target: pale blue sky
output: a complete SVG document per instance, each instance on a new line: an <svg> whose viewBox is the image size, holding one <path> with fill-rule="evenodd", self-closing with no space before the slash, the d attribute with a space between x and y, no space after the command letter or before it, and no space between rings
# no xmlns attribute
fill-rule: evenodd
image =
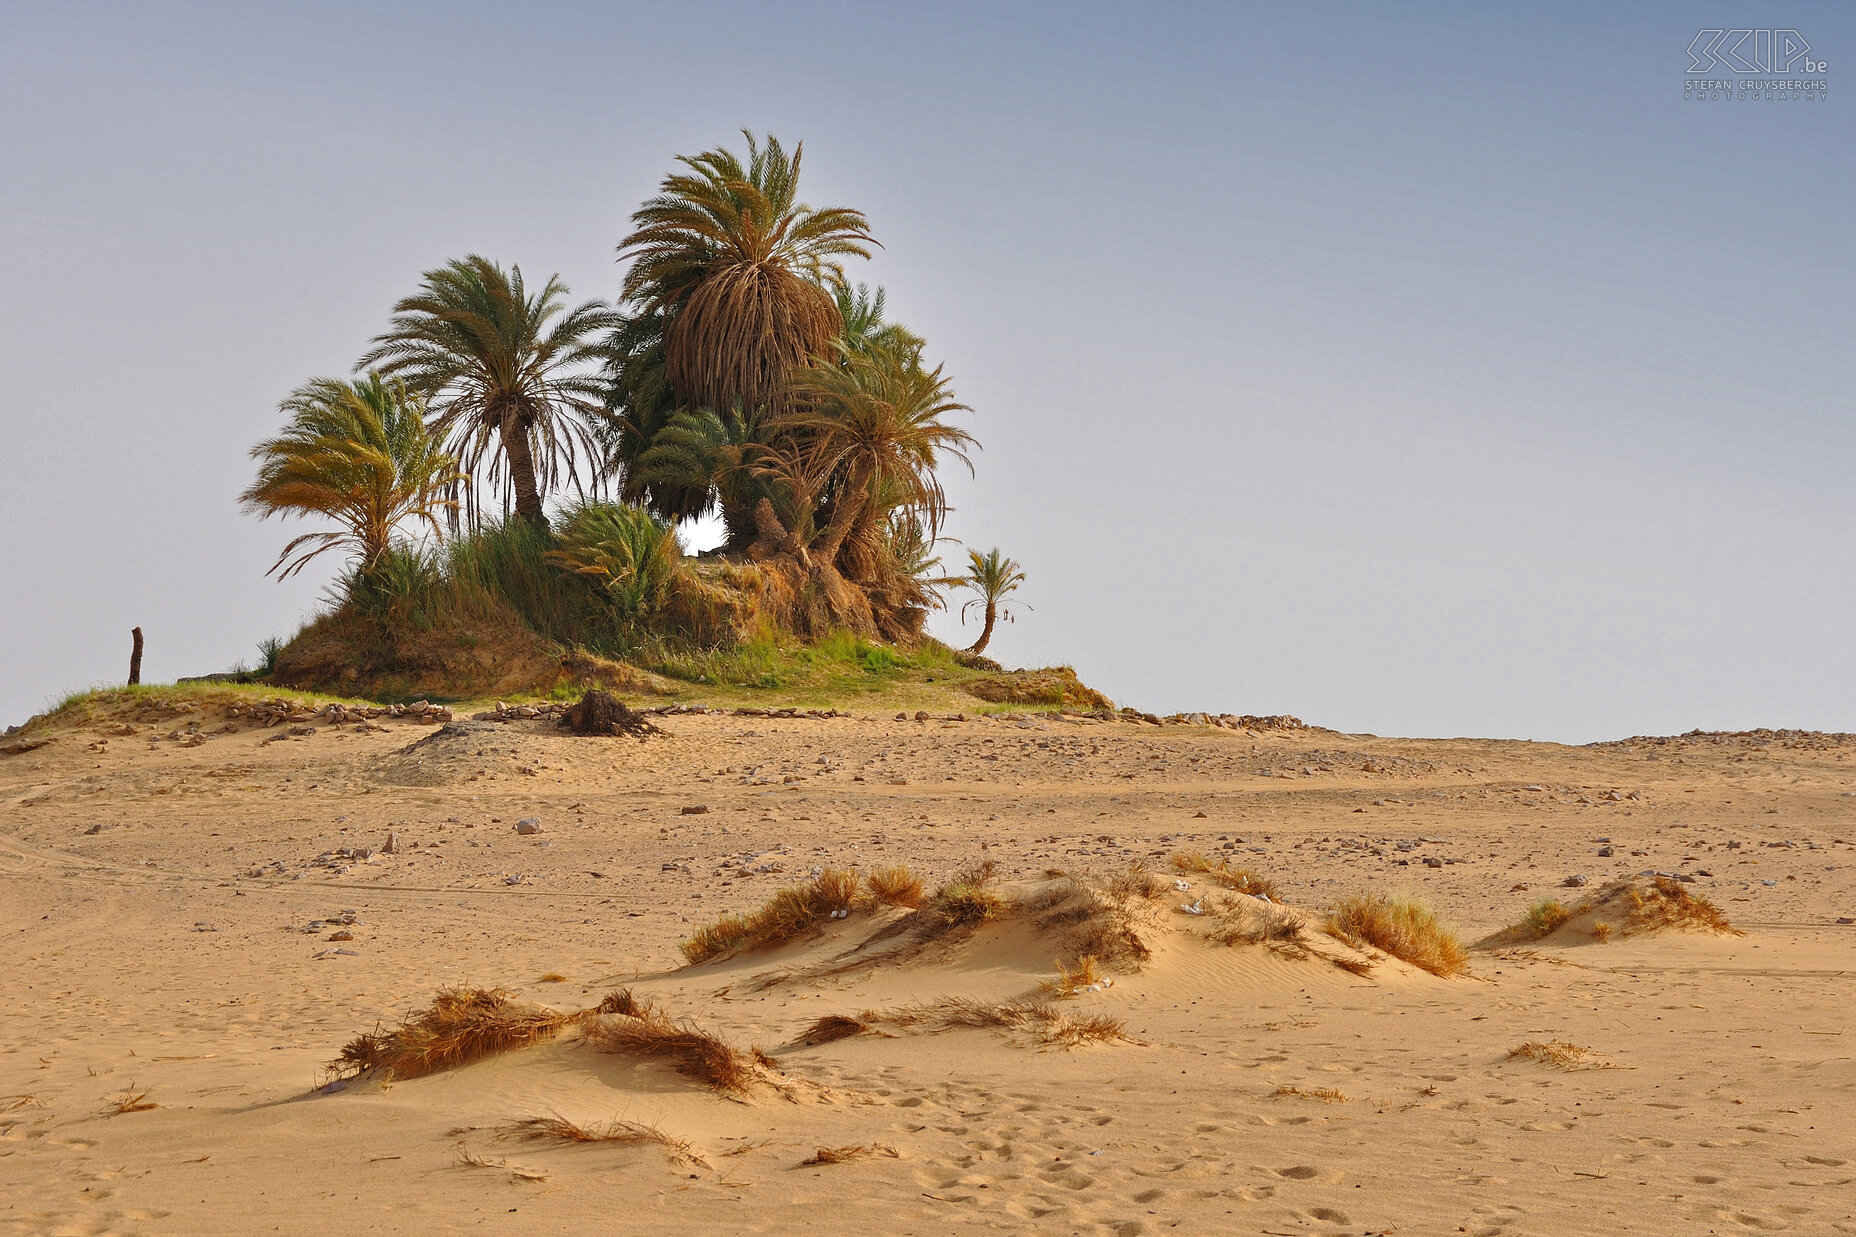
<svg viewBox="0 0 1856 1237"><path fill-rule="evenodd" d="M309 613L329 573L281 586L262 577L290 528L238 514L250 443L276 426L276 401L307 376L345 372L422 270L472 250L567 280L579 297L612 297L626 217L680 154L735 141L743 125L806 143L805 197L865 209L885 249L855 277L888 285L892 314L925 334L975 412L979 476L953 478L953 535L1022 560L1034 610L994 641L1011 663L1071 662L1112 696L1145 708L1291 712L1338 729L1570 739L1760 725L1856 729L1856 454L1852 215L1851 8L1737 3L1725 7L1580 5L964 6L9 5L0 21L0 387L7 443L0 456L0 722L17 721L63 690L123 675L130 625L147 629L149 679L222 668ZM1829 63L1827 101L1684 102L1685 50L1701 25L1795 27ZM948 614L932 630L971 640Z"/></svg>

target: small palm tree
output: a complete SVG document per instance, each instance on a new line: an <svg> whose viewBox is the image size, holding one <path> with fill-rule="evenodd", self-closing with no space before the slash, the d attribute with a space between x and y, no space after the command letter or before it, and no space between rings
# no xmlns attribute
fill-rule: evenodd
<svg viewBox="0 0 1856 1237"><path fill-rule="evenodd" d="M997 547L983 555L970 549L970 571L956 582L980 594L962 608L962 619L973 605L984 605L984 628L979 638L967 651L975 656L983 653L991 638L998 618L1013 621L1006 598L1025 582L1026 576L1016 561L1003 556Z"/></svg>
<svg viewBox="0 0 1856 1237"><path fill-rule="evenodd" d="M635 230L621 243L620 253L633 259L624 281L624 298L643 316L661 318L664 374L678 407L759 411L779 406L788 372L811 356L827 353L842 324L839 309L827 287L843 283L842 258L869 256L868 224L861 212L840 208L814 209L796 200L803 144L789 155L772 135L763 145L747 131L748 162L724 148L678 159L689 171L666 177L658 194L632 215Z"/></svg>
<svg viewBox="0 0 1856 1237"><path fill-rule="evenodd" d="M603 339L617 328L620 320L601 302L591 301L569 311L564 304L569 291L556 275L532 296L526 291L519 266L505 270L482 256L472 255L425 274L422 290L396 304L391 324L359 363L402 378L429 402L433 428L472 476L479 474L489 454L488 479L493 489L509 485L517 514L539 528L547 528L542 499L565 476L580 490L579 458L596 459L605 384L589 365L604 358ZM468 508L474 523L478 511L472 498Z"/></svg>
<svg viewBox="0 0 1856 1237"><path fill-rule="evenodd" d="M411 518L437 530L437 514L457 507L451 491L468 481L454 457L438 448L425 429L425 405L403 383L371 373L354 382L328 378L314 380L292 393L280 406L290 419L282 435L254 446L251 455L260 462L258 478L241 496L241 506L260 517L321 515L341 523L339 530L310 533L291 540L270 570L287 579L325 551L342 548L354 554L361 577L373 573L385 558L397 525Z"/></svg>

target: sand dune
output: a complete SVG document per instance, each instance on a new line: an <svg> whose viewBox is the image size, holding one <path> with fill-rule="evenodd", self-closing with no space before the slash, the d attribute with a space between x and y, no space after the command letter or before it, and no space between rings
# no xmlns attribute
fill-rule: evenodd
<svg viewBox="0 0 1856 1237"><path fill-rule="evenodd" d="M1846 1033L1856 962L1855 739L1779 733L1642 740L1586 747L1082 721L670 716L651 740L570 738L542 722L241 728L205 711L73 730L0 761L0 975L0 1231L23 1233L789 1232L827 1225L857 1232L1541 1233L1856 1232L1856 1030ZM932 893L988 861L996 913L933 930L923 910L860 901L775 948L743 948L688 966L678 944L701 926L827 871L909 867ZM571 1017L531 1044L418 1078L328 1068L356 1036L396 1026L447 988L488 988ZM1473 947L1467 975L1446 979L1322 930L1330 907L1373 890L1421 896ZM624 1034L634 1016L597 1008L620 992L742 1053L752 1077L720 1091ZM1609 911L1578 907L1622 881L1653 889L1656 876L1715 904L1744 936L1682 929L1592 932ZM1178 851L1253 870L1277 887L1269 904L1171 860ZM1544 935L1504 933L1550 896L1570 914ZM1115 1029L1085 1037L1047 1033L1057 1020ZM831 1018L858 1022L856 1034L809 1035Z"/></svg>

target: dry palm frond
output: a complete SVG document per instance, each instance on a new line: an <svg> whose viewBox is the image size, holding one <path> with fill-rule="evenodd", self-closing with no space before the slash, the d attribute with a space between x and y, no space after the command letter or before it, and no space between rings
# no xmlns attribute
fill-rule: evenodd
<svg viewBox="0 0 1856 1237"><path fill-rule="evenodd" d="M496 1135L500 1139L546 1140L574 1143L622 1143L629 1144L652 1143L665 1147L675 1160L693 1163L706 1163L687 1140L669 1134L657 1126L617 1119L602 1123L583 1125L558 1115L523 1119L500 1127Z"/></svg>
<svg viewBox="0 0 1856 1237"><path fill-rule="evenodd" d="M899 1150L888 1144L870 1145L850 1145L833 1148L819 1146L811 1158L801 1162L800 1167L845 1163L880 1156L899 1159Z"/></svg>
<svg viewBox="0 0 1856 1237"><path fill-rule="evenodd" d="M1329 933L1350 944L1365 943L1440 977L1454 976L1467 970L1467 954L1459 939L1443 926L1423 904L1406 898L1364 893L1345 900L1335 907L1326 924Z"/></svg>
<svg viewBox="0 0 1856 1237"><path fill-rule="evenodd" d="M585 1038L600 1050L622 1055L662 1060L680 1073L724 1094L745 1095L763 1076L764 1064L692 1024L675 1022L653 1010L645 1017L616 1015L597 1018L587 1023Z"/></svg>
<svg viewBox="0 0 1856 1237"><path fill-rule="evenodd" d="M897 866L873 871L864 878L871 900L878 905L893 906L914 910L922 906L926 898L921 878L906 867Z"/></svg>
<svg viewBox="0 0 1856 1237"><path fill-rule="evenodd" d="M1510 1050L1506 1058L1530 1060L1568 1070L1582 1070L1616 1068L1614 1064L1605 1060L1589 1049L1569 1042L1556 1040L1543 1042L1537 1041L1525 1042Z"/></svg>
<svg viewBox="0 0 1856 1237"><path fill-rule="evenodd" d="M727 916L697 929L679 947L692 965L745 950L769 948L791 941L837 911L850 909L856 900L858 880L855 874L841 869L826 869L820 876L803 885L783 889L759 909L748 914Z"/></svg>
<svg viewBox="0 0 1856 1237"><path fill-rule="evenodd" d="M132 1082L123 1092L109 1101L104 1108L105 1114L124 1114L155 1109L160 1106L148 1098L150 1092L146 1090L137 1090Z"/></svg>
<svg viewBox="0 0 1856 1237"><path fill-rule="evenodd" d="M429 1008L409 1016L393 1030L362 1035L348 1043L330 1067L339 1077L375 1072L379 1077L405 1079L454 1068L496 1053L529 1046L555 1034L571 1020L569 1015L512 1000L502 989L454 989L440 990Z"/></svg>
<svg viewBox="0 0 1856 1237"><path fill-rule="evenodd" d="M1056 999L1064 999L1076 996L1080 991L1100 985L1105 981L1094 955L1083 955L1073 966L1066 966L1060 961L1056 963L1057 975L1056 980L1040 981L1040 989Z"/></svg>
<svg viewBox="0 0 1856 1237"><path fill-rule="evenodd" d="M1334 1103L1347 1102L1349 1097L1336 1089L1308 1089L1287 1085L1278 1085L1270 1098L1300 1098L1316 1100L1321 1102Z"/></svg>
<svg viewBox="0 0 1856 1237"><path fill-rule="evenodd" d="M1236 892L1254 896L1260 895L1274 902L1281 901L1280 894L1272 881L1249 868L1231 866L1228 860L1222 859L1214 863L1200 852L1176 852L1171 858L1174 868L1181 873L1202 875Z"/></svg>

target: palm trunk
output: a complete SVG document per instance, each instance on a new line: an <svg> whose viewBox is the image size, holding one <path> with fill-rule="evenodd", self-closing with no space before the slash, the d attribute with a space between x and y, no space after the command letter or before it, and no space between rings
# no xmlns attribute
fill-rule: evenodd
<svg viewBox="0 0 1856 1237"><path fill-rule="evenodd" d="M499 428L501 442L515 496L517 514L539 529L547 530L548 524L542 505L528 432L516 409L510 408L502 417Z"/></svg>
<svg viewBox="0 0 1856 1237"><path fill-rule="evenodd" d="M976 656L983 653L988 644L995 627L997 616L996 604L989 601L986 606L984 628L978 640L970 648L968 652Z"/></svg>

